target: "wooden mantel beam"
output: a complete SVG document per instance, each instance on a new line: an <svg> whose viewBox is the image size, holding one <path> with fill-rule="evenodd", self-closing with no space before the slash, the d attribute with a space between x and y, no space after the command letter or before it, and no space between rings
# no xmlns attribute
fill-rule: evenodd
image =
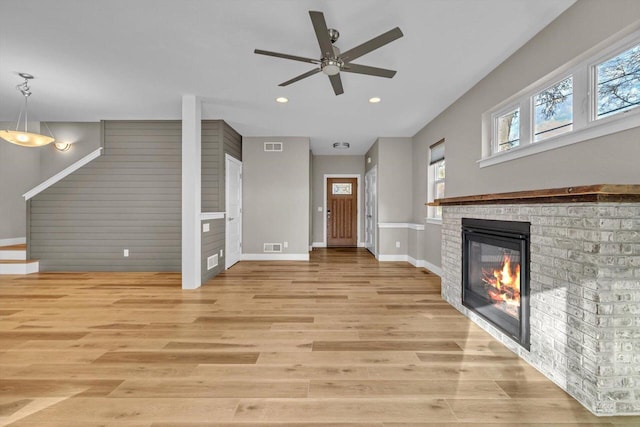
<svg viewBox="0 0 640 427"><path fill-rule="evenodd" d="M601 184L595 185L579 186L549 189L487 194L444 198L428 203L429 206L473 205L484 204L561 203L602 202L640 202L640 185L632 185Z"/></svg>

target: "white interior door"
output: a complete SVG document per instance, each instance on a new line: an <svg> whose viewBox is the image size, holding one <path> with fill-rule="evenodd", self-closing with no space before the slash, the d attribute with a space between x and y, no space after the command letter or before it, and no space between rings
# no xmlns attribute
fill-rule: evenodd
<svg viewBox="0 0 640 427"><path fill-rule="evenodd" d="M242 249L242 162L226 154L225 157L225 196L226 204L225 209L226 213L225 250L226 254L225 263L225 269L229 268L241 259Z"/></svg>
<svg viewBox="0 0 640 427"><path fill-rule="evenodd" d="M366 173L365 178L365 247L375 256L377 256L377 211L376 207L377 203L377 167L375 167Z"/></svg>

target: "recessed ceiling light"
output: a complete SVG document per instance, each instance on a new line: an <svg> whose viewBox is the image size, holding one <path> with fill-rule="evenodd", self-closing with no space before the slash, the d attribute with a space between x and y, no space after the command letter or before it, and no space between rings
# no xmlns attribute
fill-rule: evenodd
<svg viewBox="0 0 640 427"><path fill-rule="evenodd" d="M346 149L350 148L350 144L347 142L337 142L333 143L333 148L336 149Z"/></svg>
<svg viewBox="0 0 640 427"><path fill-rule="evenodd" d="M278 97L277 99L276 97L276 102L281 103L287 103L289 101L288 98L284 97Z"/></svg>
<svg viewBox="0 0 640 427"><path fill-rule="evenodd" d="M381 98L377 97L373 97L369 99L369 103L379 103L381 100Z"/></svg>

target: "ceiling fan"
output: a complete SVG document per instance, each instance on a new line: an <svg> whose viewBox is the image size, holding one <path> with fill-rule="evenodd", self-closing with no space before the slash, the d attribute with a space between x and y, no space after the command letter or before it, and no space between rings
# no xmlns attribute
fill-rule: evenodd
<svg viewBox="0 0 640 427"><path fill-rule="evenodd" d="M279 86L286 86L315 74L322 72L328 76L336 96L344 93L339 72L346 72L391 78L396 74L396 70L391 70L352 63L352 61L403 36L402 31L397 27L342 53L334 44L339 37L339 33L336 29L328 29L323 13L318 11L309 11L310 16L321 51L321 59L315 59L263 50L255 49L253 53L315 64L319 64L319 68L315 68L280 84Z"/></svg>

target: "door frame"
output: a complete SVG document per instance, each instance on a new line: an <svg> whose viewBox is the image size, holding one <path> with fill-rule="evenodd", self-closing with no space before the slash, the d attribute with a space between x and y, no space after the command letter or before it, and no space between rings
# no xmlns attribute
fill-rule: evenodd
<svg viewBox="0 0 640 427"><path fill-rule="evenodd" d="M372 245L373 243L372 252L368 247L367 249L378 259L378 236L377 213L377 164L370 169L370 170L365 173L365 189L364 187L365 199L367 196L367 185L368 181L367 178L371 176L375 176L376 185L372 187L373 191L375 195L375 202L372 208L372 216L373 240ZM365 248L367 243L366 236L367 230L366 221L365 223L365 240L364 242ZM365 210L364 214L367 215L367 206L365 200Z"/></svg>
<svg viewBox="0 0 640 427"><path fill-rule="evenodd" d="M224 163L225 189L225 247L224 268L225 270L232 266L228 264L229 246L228 231L229 225L228 217L229 213L229 176L227 162L237 163L239 165L241 172L241 177L239 189L241 205L240 212L240 226L239 235L240 243L242 243L242 233L243 229L242 224L243 220L242 201L243 190L242 185L243 182L242 175L243 162L228 154L225 153ZM240 255L240 261L242 258L242 249Z"/></svg>
<svg viewBox="0 0 640 427"><path fill-rule="evenodd" d="M361 186L361 174L324 174L323 181L323 247L327 247L327 182L329 178L356 178L357 186L357 207L356 211L357 223L357 238L356 247L363 247L364 243L361 239L361 193L363 190Z"/></svg>

